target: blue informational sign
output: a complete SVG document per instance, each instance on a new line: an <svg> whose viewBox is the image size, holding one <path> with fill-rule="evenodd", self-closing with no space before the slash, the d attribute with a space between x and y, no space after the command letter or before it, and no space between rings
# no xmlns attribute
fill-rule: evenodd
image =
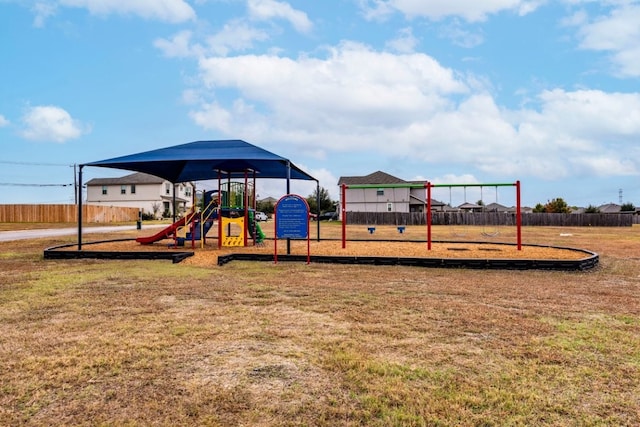
<svg viewBox="0 0 640 427"><path fill-rule="evenodd" d="M303 239L308 238L309 232L309 208L305 199L297 195L286 195L277 202L275 210L276 238L281 239Z"/></svg>

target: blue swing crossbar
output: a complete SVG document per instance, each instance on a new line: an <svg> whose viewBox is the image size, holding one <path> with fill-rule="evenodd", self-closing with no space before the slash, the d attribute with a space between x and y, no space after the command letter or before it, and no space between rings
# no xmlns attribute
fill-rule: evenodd
<svg viewBox="0 0 640 427"><path fill-rule="evenodd" d="M370 234L373 234L375 230L375 227L368 227L368 230Z"/></svg>

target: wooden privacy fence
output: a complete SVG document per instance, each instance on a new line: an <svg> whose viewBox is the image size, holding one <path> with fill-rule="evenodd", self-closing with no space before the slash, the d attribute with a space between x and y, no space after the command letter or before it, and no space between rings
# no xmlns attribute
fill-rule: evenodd
<svg viewBox="0 0 640 427"><path fill-rule="evenodd" d="M528 213L522 215L522 226L594 226L605 227L610 226L614 227L631 226L638 215L626 214L571 214L549 213ZM432 212L432 225L495 225L516 226L516 213L492 212ZM410 213L388 212L347 212L347 224L378 225L426 225L426 218L424 213L414 212Z"/></svg>
<svg viewBox="0 0 640 427"><path fill-rule="evenodd" d="M0 222L6 222L10 223L17 222L34 223L38 222L49 223L60 223L77 222L78 218L78 209L77 205L60 204L44 204L40 205L24 204L15 204L11 205L0 205ZM83 221L89 223L127 222L136 221L140 212L138 208L95 205L83 205Z"/></svg>

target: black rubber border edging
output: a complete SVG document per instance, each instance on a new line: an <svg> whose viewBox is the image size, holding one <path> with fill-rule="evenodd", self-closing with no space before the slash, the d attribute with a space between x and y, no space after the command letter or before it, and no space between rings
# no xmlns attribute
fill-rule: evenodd
<svg viewBox="0 0 640 427"><path fill-rule="evenodd" d="M410 266L432 268L454 268L520 270L584 271L595 268L599 263L599 254L587 250L563 247L540 245L523 245L569 250L586 253L587 257L577 260L499 259L459 258L382 257L374 256L328 256L310 255L310 261L316 263L351 264L367 265ZM76 244L65 244L44 249L44 259L112 259L131 260L136 259L157 260L166 259L176 263L194 255L194 251L141 251L137 252L56 250L76 246ZM218 265L222 266L234 260L247 261L274 262L274 256L270 254L237 253L218 256ZM287 262L307 262L307 255L278 255L278 261ZM83 245L122 241L130 241L136 239L115 239L109 240L83 243ZM449 242L453 243L483 243L481 242ZM509 243L498 243L506 245L514 245Z"/></svg>
<svg viewBox="0 0 640 427"><path fill-rule="evenodd" d="M582 252L590 256L577 260L560 260L512 259L449 258L388 257L366 256L309 256L310 262L317 263L352 264L367 265L410 266L432 268L457 268L507 270L543 270L566 271L583 271L595 268L599 263L599 254L582 249L539 245L527 245L532 246L545 247ZM218 265L221 266L235 260L244 261L274 262L274 256L269 254L234 253L218 257ZM307 255L277 255L278 262L307 262Z"/></svg>
<svg viewBox="0 0 640 427"><path fill-rule="evenodd" d="M77 246L77 244L67 244L50 247L44 250L44 259L109 259L132 260L171 260L174 264L194 255L194 251L148 251L126 252L116 251L85 251L57 250L59 249ZM83 243L83 245L88 245L102 243L125 241L131 241L136 239L115 239L109 240Z"/></svg>

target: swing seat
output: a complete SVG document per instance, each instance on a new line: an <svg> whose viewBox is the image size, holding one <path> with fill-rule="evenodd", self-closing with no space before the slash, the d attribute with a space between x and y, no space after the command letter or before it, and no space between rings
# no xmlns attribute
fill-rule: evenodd
<svg viewBox="0 0 640 427"><path fill-rule="evenodd" d="M405 230L405 226L398 226L397 229L400 234L403 234Z"/></svg>
<svg viewBox="0 0 640 427"><path fill-rule="evenodd" d="M371 235L372 234L375 232L375 227L368 227L368 231Z"/></svg>

